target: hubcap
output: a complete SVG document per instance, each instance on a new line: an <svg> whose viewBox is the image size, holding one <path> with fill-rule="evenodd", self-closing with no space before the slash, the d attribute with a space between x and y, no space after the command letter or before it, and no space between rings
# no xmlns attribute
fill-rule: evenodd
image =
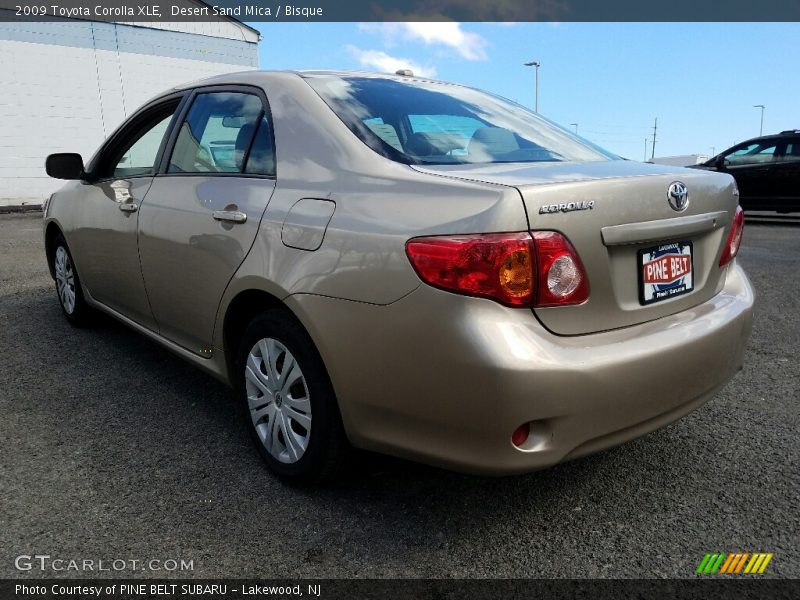
<svg viewBox="0 0 800 600"><path fill-rule="evenodd" d="M306 451L310 437L312 418L310 400L305 378L299 365L293 356L281 342L272 338L265 338L258 341L249 352L245 371L246 389L250 417L261 442L270 455L281 463L296 463Z"/></svg>
<svg viewBox="0 0 800 600"><path fill-rule="evenodd" d="M64 309L68 314L72 314L75 308L76 294L73 268L68 254L63 246L59 246L56 251L55 256L55 270L57 289L60 301Z"/></svg>

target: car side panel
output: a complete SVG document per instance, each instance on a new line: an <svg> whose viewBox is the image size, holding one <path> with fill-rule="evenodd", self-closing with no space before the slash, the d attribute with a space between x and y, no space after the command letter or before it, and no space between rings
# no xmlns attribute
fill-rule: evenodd
<svg viewBox="0 0 800 600"><path fill-rule="evenodd" d="M140 210L139 245L143 275L153 312L163 336L185 348L200 355L210 354L218 305L229 282L249 251L259 229L259 223L274 189L274 181L265 178L161 175L156 178ZM248 219L242 223L215 220L214 211L241 211Z"/></svg>
<svg viewBox="0 0 800 600"><path fill-rule="evenodd" d="M252 250L231 282L218 311L214 347L223 349L222 322L230 301L260 278L271 293L281 300L294 293L308 293L379 305L392 303L421 285L405 254L405 244L409 238L422 235L526 230L527 222L524 206L515 189L501 185L460 181L454 178L424 174L380 156L359 141L301 78L288 74L275 74L263 84L272 110L276 145L277 184ZM302 249L285 245L282 233L291 209L302 199L319 199L336 204L321 243L317 249Z"/></svg>
<svg viewBox="0 0 800 600"><path fill-rule="evenodd" d="M152 177L138 177L125 180L99 182L95 184L72 181L56 194L48 209L49 216L60 222L83 284L94 299L151 330L157 330L145 291L141 273L137 243L138 211L127 212L120 209L121 205L127 203L139 204L151 185Z"/></svg>

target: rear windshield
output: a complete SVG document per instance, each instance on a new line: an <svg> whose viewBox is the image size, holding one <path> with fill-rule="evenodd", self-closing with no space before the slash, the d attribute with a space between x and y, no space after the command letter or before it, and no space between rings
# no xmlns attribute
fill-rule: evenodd
<svg viewBox="0 0 800 600"><path fill-rule="evenodd" d="M393 79L372 77L315 76L305 79L309 84L358 137L375 150L394 160L411 164L437 164L594 161L617 159L614 155L590 143L519 105L494 95L458 85L416 80L407 82Z"/></svg>

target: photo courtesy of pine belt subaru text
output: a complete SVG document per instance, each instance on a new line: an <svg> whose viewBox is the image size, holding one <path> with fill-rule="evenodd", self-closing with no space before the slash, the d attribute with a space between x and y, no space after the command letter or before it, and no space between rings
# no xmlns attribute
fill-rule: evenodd
<svg viewBox="0 0 800 600"><path fill-rule="evenodd" d="M421 79L405 71L392 75L351 72L252 72L224 75L168 91L132 114L86 163L78 154L52 154L46 161L49 176L70 180L45 203L44 225L47 259L64 316L75 325L87 324L98 310L108 313L234 388L256 449L277 476L314 483L334 475L352 448L376 451L464 472L496 475L529 472L625 442L673 422L711 399L740 369L752 322L753 291L737 259L744 222L734 179L728 174L638 163L619 158L513 102L466 86Z"/></svg>

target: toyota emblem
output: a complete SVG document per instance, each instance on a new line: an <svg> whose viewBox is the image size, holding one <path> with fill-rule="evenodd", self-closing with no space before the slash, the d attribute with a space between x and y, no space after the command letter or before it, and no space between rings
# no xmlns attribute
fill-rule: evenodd
<svg viewBox="0 0 800 600"><path fill-rule="evenodd" d="M689 203L688 187L682 182L676 181L671 183L668 189L667 198L670 206L676 211L680 212L686 209Z"/></svg>

